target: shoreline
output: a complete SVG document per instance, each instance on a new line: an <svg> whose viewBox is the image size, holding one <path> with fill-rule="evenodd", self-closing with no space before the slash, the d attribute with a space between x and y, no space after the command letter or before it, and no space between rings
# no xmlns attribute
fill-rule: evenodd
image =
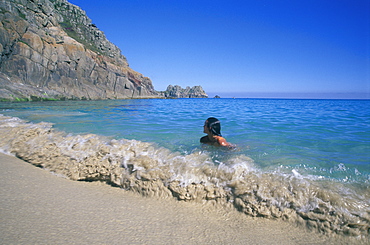
<svg viewBox="0 0 370 245"><path fill-rule="evenodd" d="M64 244L68 243L87 244L109 243L114 244L120 243L141 244L203 244L207 243L226 244L344 244L362 241L342 236L327 236L308 231L302 227L297 227L283 221L249 217L237 211L220 210L208 205L203 205L199 203L179 202L172 199L158 199L145 197L97 182L84 182L74 181L58 177L45 170L36 167L17 158L0 153L1 178L0 231L2 244Z"/></svg>

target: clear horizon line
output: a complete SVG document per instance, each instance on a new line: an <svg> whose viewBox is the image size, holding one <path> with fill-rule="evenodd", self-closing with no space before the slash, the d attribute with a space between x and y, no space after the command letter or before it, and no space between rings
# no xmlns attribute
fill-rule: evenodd
<svg viewBox="0 0 370 245"><path fill-rule="evenodd" d="M312 92L307 93L299 92L242 92L206 92L210 98L214 97L217 95L223 98L264 98L269 99L267 98L286 99L363 99L367 100L370 99L370 93L350 92L316 92L318 93Z"/></svg>

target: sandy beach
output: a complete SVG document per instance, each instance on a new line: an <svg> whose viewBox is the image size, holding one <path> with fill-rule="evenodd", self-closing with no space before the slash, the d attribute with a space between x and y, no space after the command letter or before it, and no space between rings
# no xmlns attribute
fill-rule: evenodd
<svg viewBox="0 0 370 245"><path fill-rule="evenodd" d="M327 237L314 232L309 232L301 227L296 227L286 222L248 217L236 211L216 210L212 207L196 203L181 202L174 200L162 200L142 197L132 193L100 183L77 182L59 177L14 157L0 154L0 179L1 183L0 198L0 230L1 244L211 244L346 244L342 237Z"/></svg>

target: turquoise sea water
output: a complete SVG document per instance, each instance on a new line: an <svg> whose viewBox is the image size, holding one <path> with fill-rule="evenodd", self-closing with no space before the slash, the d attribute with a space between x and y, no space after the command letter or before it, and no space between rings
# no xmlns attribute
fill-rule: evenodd
<svg viewBox="0 0 370 245"><path fill-rule="evenodd" d="M370 229L370 100L227 99L143 99L139 100L33 102L22 103L0 103L0 151L14 155L34 165L43 167L56 174L75 180L102 181L147 196L154 196L189 201L208 202L224 208L234 208L248 215L282 219L326 233L344 234L369 239ZM199 139L204 135L203 130L204 121L210 116L216 117L221 121L223 137L236 146L233 150L199 144Z"/></svg>
<svg viewBox="0 0 370 245"><path fill-rule="evenodd" d="M200 150L210 151L215 164L219 164L237 155L246 155L253 159L257 167L264 171L293 172L319 179L323 178L343 182L353 182L368 185L370 181L370 100L323 100L257 99L177 99L173 100L153 99L143 99L141 100L92 101L62 101L52 102L0 103L0 114L17 117L34 122L52 122L57 129L74 134L83 134L90 133L112 137L118 139L123 138L155 143L160 146L185 155ZM202 147L199 142L199 138L204 135L203 130L204 120L211 116L216 117L221 121L223 136L230 142L237 145L237 150L225 151L208 147Z"/></svg>

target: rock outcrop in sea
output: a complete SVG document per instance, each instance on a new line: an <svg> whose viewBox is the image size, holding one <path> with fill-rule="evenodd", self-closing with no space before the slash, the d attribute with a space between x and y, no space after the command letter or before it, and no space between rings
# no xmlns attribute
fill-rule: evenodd
<svg viewBox="0 0 370 245"><path fill-rule="evenodd" d="M205 92L201 86L195 86L191 88L189 86L184 89L180 86L176 85L175 86L169 85L166 90L166 91L163 92L164 97L169 98L208 98L208 96Z"/></svg>
<svg viewBox="0 0 370 245"><path fill-rule="evenodd" d="M119 48L107 40L103 32L99 30L79 7L72 4L65 0L1 0L0 6L0 100L14 100L83 99L90 100L159 97L163 97L162 93L155 90L150 79L131 69L126 59Z"/></svg>

